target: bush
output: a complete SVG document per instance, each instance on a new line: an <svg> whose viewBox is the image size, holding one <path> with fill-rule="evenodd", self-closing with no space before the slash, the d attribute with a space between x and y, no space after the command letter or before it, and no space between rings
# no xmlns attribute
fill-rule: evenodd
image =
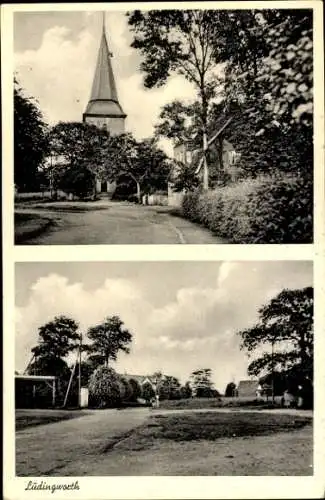
<svg viewBox="0 0 325 500"><path fill-rule="evenodd" d="M106 407L115 407L120 405L125 392L124 386L120 379L119 375L112 369L104 366L100 366L94 371L89 380L89 395L90 405L101 408Z"/></svg>
<svg viewBox="0 0 325 500"><path fill-rule="evenodd" d="M142 397L142 389L139 383L134 379L131 379L128 381L132 389L132 392L131 401L136 402L137 402L137 399Z"/></svg>
<svg viewBox="0 0 325 500"><path fill-rule="evenodd" d="M226 187L220 187L206 193L201 193L197 190L185 195L182 204L182 215L194 222L198 222L232 243L311 243L313 239L313 185L312 178L301 177L303 176L279 174L275 176L268 175L260 176L254 179L247 179Z"/></svg>

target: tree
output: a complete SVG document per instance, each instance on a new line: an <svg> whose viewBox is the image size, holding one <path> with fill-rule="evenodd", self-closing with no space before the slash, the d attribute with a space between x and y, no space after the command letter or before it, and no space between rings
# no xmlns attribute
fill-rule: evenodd
<svg viewBox="0 0 325 500"><path fill-rule="evenodd" d="M175 162L175 168L173 174L170 179L173 185L173 190L177 192L185 192L193 191L194 189L199 187L199 179L196 174L195 167L191 164L179 162Z"/></svg>
<svg viewBox="0 0 325 500"><path fill-rule="evenodd" d="M120 377L120 383L122 384L123 388L123 395L122 400L126 402L135 400L134 399L133 386L133 384L131 384L129 380L125 379L124 377Z"/></svg>
<svg viewBox="0 0 325 500"><path fill-rule="evenodd" d="M136 380L131 378L129 381L129 383L132 389L132 392L131 401L136 402L137 402L138 398L141 398L142 396L142 389L140 385Z"/></svg>
<svg viewBox="0 0 325 500"><path fill-rule="evenodd" d="M232 112L234 105L239 112L229 129L231 133L230 140L241 154L241 166L245 168L250 175L263 171L292 171L305 174L312 170L312 155L313 61L312 12L304 9L286 10L267 9L254 10L225 11L220 13L223 22L219 25L215 43L216 49L221 47L218 53L218 61L222 60L225 64L224 108Z"/></svg>
<svg viewBox="0 0 325 500"><path fill-rule="evenodd" d="M90 353L89 359L98 364L103 364L107 367L110 360L115 361L120 350L126 353L130 353L129 345L132 340L132 334L123 326L124 324L117 315L111 317L107 317L103 323L89 328L87 335L92 342L87 349Z"/></svg>
<svg viewBox="0 0 325 500"><path fill-rule="evenodd" d="M180 391L181 385L179 381L176 377L170 376L164 376L161 381L161 382L159 386L159 396L161 400L166 399L179 399L180 397Z"/></svg>
<svg viewBox="0 0 325 500"><path fill-rule="evenodd" d="M187 399L192 397L192 389L189 381L187 381L184 386L182 386L180 390L181 396L182 398Z"/></svg>
<svg viewBox="0 0 325 500"><path fill-rule="evenodd" d="M90 179L92 173L93 185L93 190L95 193L95 178L102 180L106 180L108 162L107 155L113 142L114 142L107 131L89 123L73 122L60 122L49 131L50 150L53 157L60 157L65 160L68 169L63 178L69 184L69 188L75 188L78 183L80 188L80 181L84 181L88 192ZM72 183L71 176L77 174L78 170L82 173L75 183ZM82 188L80 192L85 192Z"/></svg>
<svg viewBox="0 0 325 500"><path fill-rule="evenodd" d="M94 188L95 179L95 175L84 165L79 166L77 165L72 165L66 169L61 177L58 181L57 185L59 189L77 196L82 199L87 197L93 194Z"/></svg>
<svg viewBox="0 0 325 500"><path fill-rule="evenodd" d="M155 396L155 391L152 386L149 382L146 382L142 387L142 396L148 404Z"/></svg>
<svg viewBox="0 0 325 500"><path fill-rule="evenodd" d="M233 397L235 396L236 388L236 384L233 382L231 382L227 384L225 392L225 396L228 397Z"/></svg>
<svg viewBox="0 0 325 500"><path fill-rule="evenodd" d="M241 338L241 349L245 349L249 356L256 351L260 351L264 347L269 349L251 362L248 368L248 375L271 375L272 380L276 371L291 373L297 379L308 381L313 381L313 287L307 287L302 289L292 290L285 289L259 310L259 321L254 327L237 332Z"/></svg>
<svg viewBox="0 0 325 500"><path fill-rule="evenodd" d="M57 316L52 320L39 328L39 338L38 345L32 348L32 352L36 358L49 359L53 359L58 360L66 357L71 351L75 350L78 345L80 337L78 330L79 325L72 319L62 315L61 316Z"/></svg>
<svg viewBox="0 0 325 500"><path fill-rule="evenodd" d="M190 377L192 388L193 386L193 392L196 397L212 397L213 383L211 379L212 374L212 370L208 368L202 368L204 369L199 369L192 372Z"/></svg>
<svg viewBox="0 0 325 500"><path fill-rule="evenodd" d="M207 132L207 119L209 106L212 98L215 94L218 83L215 72L215 61L217 54L215 47L215 33L218 22L218 11L198 10L162 10L142 11L137 10L127 14L129 26L134 34L134 38L131 46L139 50L143 58L140 69L145 73L144 82L145 87L149 88L158 87L164 85L171 74L183 75L197 89L201 108L200 117L202 136L202 147L204 154L204 189L208 188Z"/></svg>
<svg viewBox="0 0 325 500"><path fill-rule="evenodd" d="M25 191L39 190L38 170L41 166L48 149L47 132L47 126L44 121L42 114L35 99L26 95L15 77L14 82L14 182L18 190Z"/></svg>
<svg viewBox="0 0 325 500"><path fill-rule="evenodd" d="M89 382L89 396L92 405L102 407L111 407L118 406L121 401L121 385L120 378L117 373L113 369L106 366L99 366L91 376Z"/></svg>
<svg viewBox="0 0 325 500"><path fill-rule="evenodd" d="M139 202L143 193L152 193L158 190L166 190L168 177L170 169L170 164L167 157L163 151L158 148L155 139L145 139L138 141L130 134L124 134L112 138L104 164L106 168L106 174L111 181L118 179L121 175L130 177L134 182L136 186L136 194Z"/></svg>

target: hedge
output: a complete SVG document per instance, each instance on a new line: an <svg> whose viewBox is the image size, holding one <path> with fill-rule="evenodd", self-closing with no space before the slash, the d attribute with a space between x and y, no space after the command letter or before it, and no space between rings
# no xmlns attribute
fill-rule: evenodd
<svg viewBox="0 0 325 500"><path fill-rule="evenodd" d="M198 191L187 193L184 197L182 205L182 213L183 217L203 225L231 243L313 243L313 184L311 178L289 175L277 175L273 176L269 175L260 176L254 179L246 179L225 187L219 187L212 191L205 193Z"/></svg>

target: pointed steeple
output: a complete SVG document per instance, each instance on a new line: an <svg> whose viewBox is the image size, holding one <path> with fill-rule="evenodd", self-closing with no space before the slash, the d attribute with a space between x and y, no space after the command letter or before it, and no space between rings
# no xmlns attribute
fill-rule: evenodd
<svg viewBox="0 0 325 500"><path fill-rule="evenodd" d="M90 99L84 115L84 119L88 116L95 116L121 117L125 118L125 115L119 103L116 85L111 62L112 54L109 50L106 34L105 25L105 14L103 13L102 31L100 44L97 59L94 77L92 86Z"/></svg>

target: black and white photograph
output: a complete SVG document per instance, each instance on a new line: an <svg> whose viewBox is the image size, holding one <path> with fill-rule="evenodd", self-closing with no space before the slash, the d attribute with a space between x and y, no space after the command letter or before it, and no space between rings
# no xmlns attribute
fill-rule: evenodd
<svg viewBox="0 0 325 500"><path fill-rule="evenodd" d="M16 263L15 357L16 475L24 476L311 476L313 471L313 264L309 261L274 261L170 262L122 262Z"/></svg>
<svg viewBox="0 0 325 500"><path fill-rule="evenodd" d="M4 497L8 500L155 500L323 498L325 489L325 313L325 254L324 83L323 6L320 0L280 1L48 3L5 4L1 6L3 313L3 415Z"/></svg>
<svg viewBox="0 0 325 500"><path fill-rule="evenodd" d="M252 8L241 9L203 8L170 9L171 3L161 9L118 10L65 9L16 11L13 19L14 53L14 163L15 243L21 245L169 244L250 244L313 243L313 8L258 8L258 2L252 2Z"/></svg>

